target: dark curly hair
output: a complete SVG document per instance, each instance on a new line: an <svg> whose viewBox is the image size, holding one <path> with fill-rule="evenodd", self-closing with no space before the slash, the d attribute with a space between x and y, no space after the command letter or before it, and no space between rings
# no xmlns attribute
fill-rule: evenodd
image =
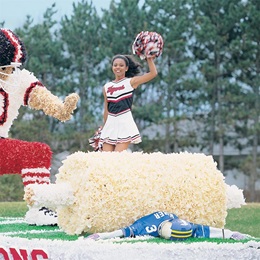
<svg viewBox="0 0 260 260"><path fill-rule="evenodd" d="M114 61L114 60L118 58L123 59L125 62L128 69L125 76L129 78L133 77L141 73L141 71L142 65L138 62L136 61L132 55L127 55L117 54L119 55L115 55L112 59L112 65Z"/></svg>
<svg viewBox="0 0 260 260"><path fill-rule="evenodd" d="M10 30L1 28L0 31L0 66L10 65L12 61L13 62L18 62L23 64L26 60L27 54L25 47L23 43L17 35Z"/></svg>

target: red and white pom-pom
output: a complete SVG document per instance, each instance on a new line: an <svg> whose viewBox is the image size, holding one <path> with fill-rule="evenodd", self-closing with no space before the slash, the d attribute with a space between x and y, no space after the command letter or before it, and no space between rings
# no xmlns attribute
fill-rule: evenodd
<svg viewBox="0 0 260 260"><path fill-rule="evenodd" d="M104 127L100 126L96 132L95 130L95 134L90 138L89 139L89 143L94 149L94 151L98 151L100 147L99 146L100 137L102 128Z"/></svg>
<svg viewBox="0 0 260 260"><path fill-rule="evenodd" d="M159 57L162 53L164 43L161 35L155 32L143 31L136 36L136 37L132 46L133 55L134 54L138 55L142 60L146 58L156 55L154 56Z"/></svg>

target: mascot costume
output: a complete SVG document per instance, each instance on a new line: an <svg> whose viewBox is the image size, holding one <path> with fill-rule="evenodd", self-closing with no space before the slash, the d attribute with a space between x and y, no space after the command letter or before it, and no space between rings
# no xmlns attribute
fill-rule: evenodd
<svg viewBox="0 0 260 260"><path fill-rule="evenodd" d="M8 29L1 28L0 31L0 175L9 174L20 174L25 188L29 184L50 184L50 171L52 152L49 146L43 143L37 142L29 142L8 138L9 131L14 119L16 119L19 113L19 109L22 105L27 106L33 109L42 110L45 114L53 117L63 122L70 119L79 99L78 95L74 93L67 96L64 102L54 95L28 70L19 68L26 60L26 50L22 41L15 33ZM30 206L27 212L25 218L29 224L44 225L49 225L56 224L57 220L56 213L45 207L31 209Z"/></svg>

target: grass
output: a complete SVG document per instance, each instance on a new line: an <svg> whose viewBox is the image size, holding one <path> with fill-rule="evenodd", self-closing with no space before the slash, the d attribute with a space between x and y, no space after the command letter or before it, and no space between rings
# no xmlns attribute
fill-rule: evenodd
<svg viewBox="0 0 260 260"><path fill-rule="evenodd" d="M238 209L231 209L228 211L228 215L226 221L226 225L225 227L231 230L239 231L239 232L248 234L254 237L260 238L260 203L250 203L246 205L245 205Z"/></svg>
<svg viewBox="0 0 260 260"><path fill-rule="evenodd" d="M0 217L23 217L28 209L25 202L0 202Z"/></svg>
<svg viewBox="0 0 260 260"><path fill-rule="evenodd" d="M232 209L228 211L228 215L226 220L226 224L225 228L247 234L260 239L260 203L252 203L245 205L238 209ZM27 237L28 235L26 231L31 232L30 238L45 238L44 236L49 239L55 239L76 240L77 236L68 235L61 231L56 227L45 226L45 227L30 226L25 223L21 223L19 224L15 224L15 230L20 230L25 231L25 235L19 233L19 237ZM27 210L26 202L0 202L0 218L6 218L10 217L15 218L23 218ZM11 232L14 228L13 224L7 225L0 225L0 233ZM41 231L43 228L46 231L45 235L37 233L37 231ZM214 242L223 242L223 240L218 241L218 239ZM192 242L196 242L193 238ZM159 238L157 242L161 241ZM201 239L198 240L201 241Z"/></svg>

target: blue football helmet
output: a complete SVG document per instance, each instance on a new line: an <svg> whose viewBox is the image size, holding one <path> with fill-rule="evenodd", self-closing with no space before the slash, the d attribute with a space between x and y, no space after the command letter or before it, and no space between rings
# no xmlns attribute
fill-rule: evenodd
<svg viewBox="0 0 260 260"><path fill-rule="evenodd" d="M186 239L192 236L192 225L188 222L184 220L180 219L174 219L170 221L172 225L171 226L171 233L170 240L181 240Z"/></svg>
<svg viewBox="0 0 260 260"><path fill-rule="evenodd" d="M160 236L166 239L175 240L182 240L192 237L192 230L193 232L192 226L190 223L184 220L180 219L173 219L171 220L165 221L160 227L158 231Z"/></svg>

